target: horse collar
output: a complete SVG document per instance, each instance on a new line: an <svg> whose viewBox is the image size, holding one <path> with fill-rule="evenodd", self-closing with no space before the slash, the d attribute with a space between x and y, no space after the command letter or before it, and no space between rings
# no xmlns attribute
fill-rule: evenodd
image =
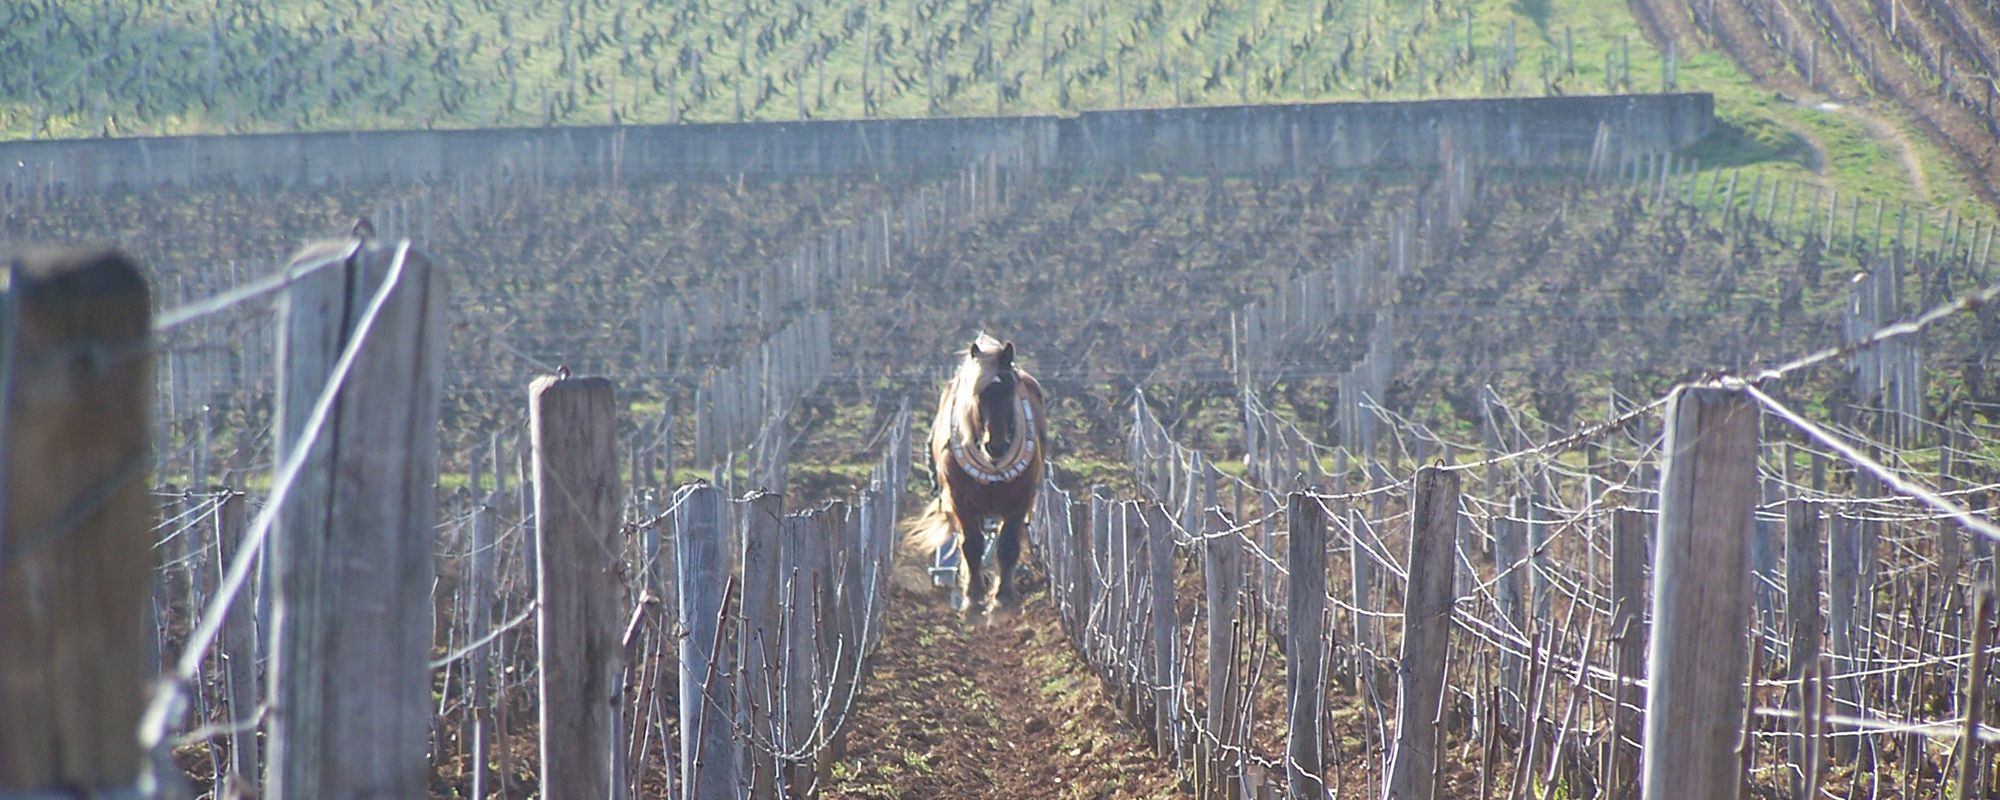
<svg viewBox="0 0 2000 800"><path fill-rule="evenodd" d="M1036 443L1033 409L1026 398L1016 394L1021 413L1015 422L1017 430L1025 432L1013 457L1004 464L985 467L967 448L955 415L949 440L953 460L963 472L982 484L1010 482L1024 473L1035 455Z"/></svg>

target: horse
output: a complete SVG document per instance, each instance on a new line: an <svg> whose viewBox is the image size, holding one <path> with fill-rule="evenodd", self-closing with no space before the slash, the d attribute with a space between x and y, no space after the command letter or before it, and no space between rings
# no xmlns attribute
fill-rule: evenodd
<svg viewBox="0 0 2000 800"><path fill-rule="evenodd" d="M922 514L905 525L905 540L915 550L931 554L948 542L956 542L962 557L957 579L970 619L984 616L992 593L983 562L988 543L984 524L990 516L1001 520L997 538L998 602L1006 609L1019 604L1014 575L1043 470L1047 434L1043 392L1037 380L1015 363L1015 345L981 333L971 344L954 377L942 388L929 439L931 466L938 493Z"/></svg>

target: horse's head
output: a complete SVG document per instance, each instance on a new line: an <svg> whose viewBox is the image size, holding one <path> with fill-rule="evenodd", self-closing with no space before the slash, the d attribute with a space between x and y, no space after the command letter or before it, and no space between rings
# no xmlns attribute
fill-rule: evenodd
<svg viewBox="0 0 2000 800"><path fill-rule="evenodd" d="M961 374L976 395L978 410L978 442L991 460L1001 458L1012 447L1015 430L1017 373L1014 362L1015 349L1012 342L1002 343L982 333L970 346Z"/></svg>

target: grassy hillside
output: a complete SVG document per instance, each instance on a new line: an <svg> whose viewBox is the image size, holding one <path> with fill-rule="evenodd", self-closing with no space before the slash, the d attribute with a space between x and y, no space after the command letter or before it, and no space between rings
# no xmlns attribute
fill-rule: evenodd
<svg viewBox="0 0 2000 800"><path fill-rule="evenodd" d="M1132 0L1056 3L1045 0L767 0L664 2L660 0L223 0L193 6L146 0L30 0L0 11L0 138L63 137L165 133L583 124L1042 113L1071 109L1371 98L1452 97L1688 89L1716 92L1724 132L1692 153L1704 163L1813 180L1845 191L1975 212L1959 166L1893 105L1871 110L1864 95L1829 104L1779 93L1783 76L1744 68L1721 44L1687 26L1657 23L1618 0L1359 0Z"/></svg>

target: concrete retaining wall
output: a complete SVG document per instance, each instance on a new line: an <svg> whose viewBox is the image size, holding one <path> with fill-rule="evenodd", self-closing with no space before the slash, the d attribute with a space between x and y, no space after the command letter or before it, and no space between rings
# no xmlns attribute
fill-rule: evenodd
<svg viewBox="0 0 2000 800"><path fill-rule="evenodd" d="M983 152L1020 146L1046 167L1207 173L1434 164L1442 150L1525 166L1577 163L1589 157L1603 127L1614 150L1606 156L1657 152L1689 144L1706 133L1714 121L1710 94L1678 94L1244 106L1087 112L1063 116L280 134L0 142L0 197L20 197L26 191L231 185L243 186L404 185L491 176L561 181L584 177L664 178L745 175L754 177L927 175L959 167Z"/></svg>

